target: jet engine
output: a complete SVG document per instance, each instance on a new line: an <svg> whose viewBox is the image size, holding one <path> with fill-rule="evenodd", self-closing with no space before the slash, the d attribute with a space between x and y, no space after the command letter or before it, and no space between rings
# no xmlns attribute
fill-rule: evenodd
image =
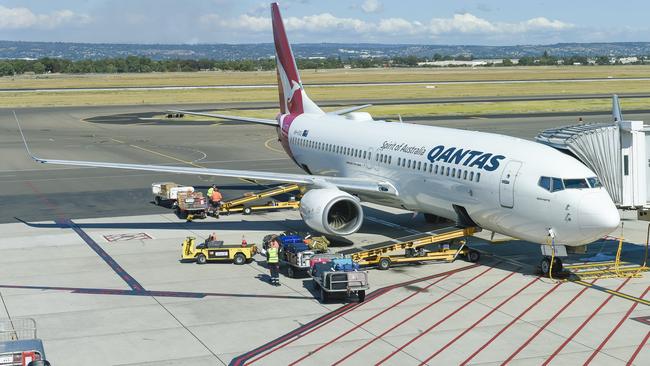
<svg viewBox="0 0 650 366"><path fill-rule="evenodd" d="M349 235L357 231L360 227L363 221L363 211L358 199L347 193L335 188L311 189L302 197L300 204L300 213L304 221L309 227L322 233L339 236Z"/></svg>

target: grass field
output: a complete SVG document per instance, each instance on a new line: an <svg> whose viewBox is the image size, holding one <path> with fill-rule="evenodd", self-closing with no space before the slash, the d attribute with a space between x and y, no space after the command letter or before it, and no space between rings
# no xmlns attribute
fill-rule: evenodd
<svg viewBox="0 0 650 366"><path fill-rule="evenodd" d="M305 84L318 83L412 81L522 80L549 79L646 77L650 77L650 66L629 65L631 66L588 66L525 67L463 68L414 68L370 69L301 70L301 76ZM218 85L228 85L275 84L276 80L275 70L266 72L204 72L182 73L108 74L64 75L59 74L30 76L4 77L0 78L0 89L31 88L68 88L134 86L168 86L187 85L191 86Z"/></svg>
<svg viewBox="0 0 650 366"><path fill-rule="evenodd" d="M434 87L423 85L347 86L306 87L310 97L316 101L375 99L400 99L564 94L593 94L650 93L650 80L604 80L593 82L570 82L504 83L470 84L439 84ZM563 67L472 68L321 70L317 72L306 70L301 71L304 83L370 82L401 81L438 81L521 80L650 77L650 66L607 66L579 67L567 66ZM7 108L46 106L69 106L155 104L188 104L197 103L278 101L275 88L236 88L232 89L205 89L140 91L136 90L44 92L0 92L0 106ZM198 72L191 73L114 74L108 75L50 75L39 77L0 78L0 88L78 88L120 86L205 85L232 84L275 84L275 72ZM605 101L593 100L479 103L466 104L406 105L372 107L369 112L383 116L399 113L408 116L440 114L521 113L574 110L608 110ZM623 103L630 109L646 108L650 107L650 99L629 100L624 98Z"/></svg>
<svg viewBox="0 0 650 366"><path fill-rule="evenodd" d="M559 112L573 112L606 111L611 109L611 99L592 99L581 101L577 106L574 100L546 101L508 102L454 103L403 105L372 106L363 110L372 114L375 119L398 120L400 114L404 118L415 117L501 114L509 114L528 113L533 110L538 113ZM278 113L280 109L275 108L271 109L239 110L231 110L233 109L213 111L215 113L273 119ZM621 106L623 110L648 109L649 100L642 98L621 99ZM188 115L179 120L192 121L200 120L205 121L212 121L216 119ZM323 109L327 111L337 109L331 107ZM162 112L157 118L164 118L165 116Z"/></svg>

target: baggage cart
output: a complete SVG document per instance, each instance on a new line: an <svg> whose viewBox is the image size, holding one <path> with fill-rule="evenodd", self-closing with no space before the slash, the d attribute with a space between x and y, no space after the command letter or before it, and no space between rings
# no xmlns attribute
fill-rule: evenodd
<svg viewBox="0 0 650 366"><path fill-rule="evenodd" d="M331 261L327 263L316 263L310 270L313 282L314 289L318 292L321 302L325 303L332 299L337 295L348 298L352 295L356 295L359 302L365 301L366 292L369 288L368 277L368 272L355 270L351 271L333 270Z"/></svg>
<svg viewBox="0 0 650 366"><path fill-rule="evenodd" d="M154 203L157 205L170 206L178 199L178 193L185 192L183 193L194 192L194 188L190 186L182 186L172 182L160 182L158 183L152 183L152 191Z"/></svg>
<svg viewBox="0 0 650 366"><path fill-rule="evenodd" d="M201 192L178 192L178 198L175 205L175 210L178 217L183 219L200 218L206 218L207 214L206 211L208 207L208 204L206 199Z"/></svg>

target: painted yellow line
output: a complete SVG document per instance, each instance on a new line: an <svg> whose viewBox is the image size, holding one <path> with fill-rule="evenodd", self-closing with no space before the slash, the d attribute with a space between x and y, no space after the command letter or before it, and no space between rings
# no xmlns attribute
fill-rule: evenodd
<svg viewBox="0 0 650 366"><path fill-rule="evenodd" d="M200 165L190 161L186 161L166 154L155 151L135 145L130 144L129 146L154 154L161 156L186 164L200 168L201 168L205 169L206 167Z"/></svg>
<svg viewBox="0 0 650 366"><path fill-rule="evenodd" d="M164 157L173 160L186 164L196 167L204 169L208 169L207 167L197 164L193 162L180 159L173 156L152 150L142 147L137 145L129 144L129 146L146 152ZM239 180L257 185L259 185L259 183L252 179L242 178L238 178ZM125 142L112 138L110 139L119 143L126 144Z"/></svg>
<svg viewBox="0 0 650 366"><path fill-rule="evenodd" d="M639 303L645 305L650 306L650 300L646 300L629 295L613 290L608 289L600 286L595 285L591 283L585 282L581 280L575 280L571 282L587 287L591 288L622 298Z"/></svg>
<svg viewBox="0 0 650 366"><path fill-rule="evenodd" d="M284 150L281 150L270 146L270 143L274 141L277 141L277 137L273 137L265 141L264 146L268 149L272 151L283 153L284 153Z"/></svg>

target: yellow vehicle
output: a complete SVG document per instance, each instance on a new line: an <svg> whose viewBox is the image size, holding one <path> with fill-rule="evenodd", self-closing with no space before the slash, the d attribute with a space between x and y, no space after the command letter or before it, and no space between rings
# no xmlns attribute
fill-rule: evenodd
<svg viewBox="0 0 650 366"><path fill-rule="evenodd" d="M237 265L242 265L251 260L253 256L257 253L257 247L253 244L249 244L225 245L223 241L206 241L196 245L196 237L189 236L182 242L182 250L181 261L186 262L190 262L194 261L198 264L204 264L210 261L231 261Z"/></svg>

